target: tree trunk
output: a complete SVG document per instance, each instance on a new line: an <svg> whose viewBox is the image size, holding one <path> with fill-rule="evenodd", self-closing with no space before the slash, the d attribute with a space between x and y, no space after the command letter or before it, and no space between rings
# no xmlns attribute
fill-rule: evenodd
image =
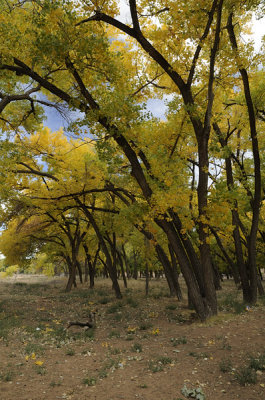
<svg viewBox="0 0 265 400"><path fill-rule="evenodd" d="M121 270L122 277L123 279L125 289L126 288L128 287L127 282L126 276L125 273L123 264L122 257L119 251L117 249L117 254Z"/></svg>
<svg viewBox="0 0 265 400"><path fill-rule="evenodd" d="M184 248L181 241L176 233L174 226L171 222L164 219L158 220L156 217L155 221L163 230L166 234L169 241L176 255L184 278L189 292L192 303L199 317L202 321L212 314L205 299L201 295L198 283L195 276Z"/></svg>
<svg viewBox="0 0 265 400"><path fill-rule="evenodd" d="M94 281L95 271L92 264L91 259L91 257L88 251L88 248L86 244L83 244L83 247L85 251L86 257L86 262L88 269L89 276L90 282L90 288L91 290L94 286Z"/></svg>
<svg viewBox="0 0 265 400"><path fill-rule="evenodd" d="M111 278L113 284L113 288L115 292L116 298L120 299L123 297L122 296L117 278L117 272L116 267L117 266L113 265L111 257L108 250L107 246L98 226L93 216L81 201L77 198L76 197L76 201L84 212L86 216L91 224L97 236L102 250L106 258L106 264L110 278Z"/></svg>
<svg viewBox="0 0 265 400"><path fill-rule="evenodd" d="M170 243L169 244L168 246L169 250L171 259L171 263L173 271L173 275L175 279L176 284L176 288L178 300L182 300L183 296L182 297L182 292L179 283L179 275L177 269L177 263L175 254L173 249Z"/></svg>

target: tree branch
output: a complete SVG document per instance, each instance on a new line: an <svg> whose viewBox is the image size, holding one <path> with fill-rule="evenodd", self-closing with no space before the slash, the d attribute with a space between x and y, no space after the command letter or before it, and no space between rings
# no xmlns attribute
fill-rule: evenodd
<svg viewBox="0 0 265 400"><path fill-rule="evenodd" d="M27 164L23 162L19 162L19 165L21 165L28 169L26 170L18 170L18 169L13 171L13 172L18 173L32 174L44 177L49 178L55 181L59 182L59 179L55 177L55 176L48 173L36 170L31 167Z"/></svg>

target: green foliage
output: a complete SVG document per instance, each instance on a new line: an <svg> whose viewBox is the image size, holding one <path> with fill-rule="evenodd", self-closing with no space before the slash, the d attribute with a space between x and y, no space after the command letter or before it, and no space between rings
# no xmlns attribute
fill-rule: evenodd
<svg viewBox="0 0 265 400"><path fill-rule="evenodd" d="M257 375L255 369L254 369L249 366L245 366L240 368L235 372L235 378L238 382L240 385L244 386L248 384L255 384L257 381Z"/></svg>
<svg viewBox="0 0 265 400"><path fill-rule="evenodd" d="M131 297L129 297L126 299L127 303L128 304L133 308L137 308L139 304L138 303L136 300Z"/></svg>
<svg viewBox="0 0 265 400"><path fill-rule="evenodd" d="M256 356L251 355L249 358L249 367L255 370L265 371L265 351L264 353L256 355Z"/></svg>
<svg viewBox="0 0 265 400"><path fill-rule="evenodd" d="M74 356L75 354L75 350L71 348L69 348L67 349L65 354L69 356Z"/></svg>
<svg viewBox="0 0 265 400"><path fill-rule="evenodd" d="M185 337L181 337L177 338L171 338L170 340L172 344L174 347L180 344L186 344L187 342L187 338Z"/></svg>
<svg viewBox="0 0 265 400"><path fill-rule="evenodd" d="M119 338L120 336L120 332L116 331L117 330L113 330L109 333L108 337L111 338Z"/></svg>
<svg viewBox="0 0 265 400"><path fill-rule="evenodd" d="M0 381L5 382L11 382L13 380L14 376L14 372L12 371L7 371L3 373L0 373Z"/></svg>
<svg viewBox="0 0 265 400"><path fill-rule="evenodd" d="M43 354L45 349L44 345L38 343L34 343L30 342L28 344L27 342L25 349L25 353L26 355L30 355L34 353L34 354L38 355L42 355Z"/></svg>
<svg viewBox="0 0 265 400"><path fill-rule="evenodd" d="M224 373L229 372L231 372L232 368L232 364L231 359L222 359L219 365L220 371Z"/></svg>
<svg viewBox="0 0 265 400"><path fill-rule="evenodd" d="M86 377L88 378L83 378L82 382L84 385L91 386L95 386L96 384L96 378L92 377Z"/></svg>
<svg viewBox="0 0 265 400"><path fill-rule="evenodd" d="M142 345L138 343L134 343L132 347L132 351L139 353L142 352Z"/></svg>
<svg viewBox="0 0 265 400"><path fill-rule="evenodd" d="M150 322L142 322L141 324L140 322L139 329L145 331L153 327L153 324Z"/></svg>
<svg viewBox="0 0 265 400"><path fill-rule="evenodd" d="M238 295L234 293L230 293L232 294L225 295L227 296L220 302L219 307L221 310L232 311L236 314L240 314L246 311L246 307L245 303L241 302L237 300Z"/></svg>
<svg viewBox="0 0 265 400"><path fill-rule="evenodd" d="M189 352L189 355L197 359L208 359L209 357L210 356L206 353L202 352Z"/></svg>
<svg viewBox="0 0 265 400"><path fill-rule="evenodd" d="M187 398L189 398L199 400L204 400L206 399L205 395L200 387L196 388L191 388L189 389L185 384L181 390L181 393Z"/></svg>
<svg viewBox="0 0 265 400"><path fill-rule="evenodd" d="M123 303L119 302L115 304L114 304L108 308L107 308L106 312L109 314L113 314L119 311L122 306L122 304Z"/></svg>

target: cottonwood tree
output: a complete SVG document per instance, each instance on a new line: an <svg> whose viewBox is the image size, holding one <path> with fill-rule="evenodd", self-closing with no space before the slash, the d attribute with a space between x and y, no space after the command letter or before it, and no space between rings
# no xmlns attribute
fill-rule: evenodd
<svg viewBox="0 0 265 400"><path fill-rule="evenodd" d="M18 4L11 1L2 6L1 35L4 39L1 44L1 73L4 81L1 96L1 105L3 130L12 125L19 126L21 119L14 117L13 109L16 104L24 104L23 122L35 115L34 106L62 106L71 110L79 110L82 114L76 121L76 126L89 126L90 132L100 138L99 149L110 158L115 142L129 162L129 171L138 185L137 193L153 212L153 219L164 232L176 255L188 288L191 301L202 320L217 312L217 306L209 242L208 203L209 143L214 115L218 112L213 93L223 85L223 80L218 80L222 66L227 62L227 53L236 55L232 59L242 76L249 118L253 152L255 156L255 211L253 215L252 235L249 243L251 272L253 276L253 287L251 301L255 302L256 281L255 276L255 242L260 200L258 153L250 92L246 83L246 66L238 61L241 55L247 60L246 50L238 47L238 27L250 17L250 12L260 3L216 0L207 2L166 2L138 2L129 0L131 20L128 24L118 21L119 8L114 1L98 3L79 1L78 6L73 2L34 1ZM175 150L179 143L179 138L186 131L193 138L196 148L198 171L197 200L197 216L194 227L198 230L199 259L185 222L194 223L167 194L167 188L178 181L177 176L188 174L182 189L183 193L190 184L187 168L179 168L182 159ZM159 93L171 94L174 98L175 117L163 122L155 120L149 122L142 109L142 102ZM153 136L155 125L160 148L154 154L143 146L144 138ZM157 198L164 195L166 201L170 199L167 207L158 207ZM168 133L166 143L159 141L159 131ZM160 162L163 175L157 173L154 164ZM46 95L45 100L36 95L39 91ZM224 80L233 80L234 72ZM175 167L175 176L171 179L171 171ZM176 190L175 197L180 195L181 190ZM184 150L183 159L189 159ZM166 165L170 179L165 174ZM227 51L228 41L231 50Z"/></svg>

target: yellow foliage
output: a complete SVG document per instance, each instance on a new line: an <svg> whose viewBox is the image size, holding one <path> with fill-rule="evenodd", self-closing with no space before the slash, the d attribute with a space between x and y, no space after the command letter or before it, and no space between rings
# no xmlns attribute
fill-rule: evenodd
<svg viewBox="0 0 265 400"><path fill-rule="evenodd" d="M5 270L5 271L0 272L1 277L4 278L13 276L13 275L19 271L19 265L14 265L7 267Z"/></svg>

